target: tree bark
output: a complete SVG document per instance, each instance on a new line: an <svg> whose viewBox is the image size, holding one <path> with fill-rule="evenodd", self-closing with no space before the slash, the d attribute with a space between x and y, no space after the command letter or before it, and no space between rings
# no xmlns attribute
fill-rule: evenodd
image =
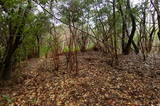
<svg viewBox="0 0 160 106"><path fill-rule="evenodd" d="M158 26L158 30L159 29L157 34L160 41L160 12L158 2L160 0L154 0L154 2L151 0L150 0L152 5L153 5L154 8L157 13Z"/></svg>
<svg viewBox="0 0 160 106"><path fill-rule="evenodd" d="M127 0L127 9L128 9L131 20L132 24L132 29L131 33L129 37L129 39L124 51L124 54L127 55L129 54L132 41L136 30L136 26L135 17L132 13L132 11L130 5L130 0Z"/></svg>
<svg viewBox="0 0 160 106"><path fill-rule="evenodd" d="M7 80L11 78L11 74L12 60L14 54L19 45L22 43L23 36L21 34L23 33L24 27L26 23L25 18L26 18L28 14L30 9L31 9L31 1L28 1L28 4L24 12L22 21L21 22L20 26L16 25L15 27L15 24L11 18L12 18L12 17L7 20L8 24L9 28L8 26L9 34L7 44L5 51L5 55L2 61L2 65L0 69L0 79L5 80ZM14 9L10 10L13 12L14 12ZM22 10L20 9L18 12L19 12ZM18 14L21 15L21 13Z"/></svg>
<svg viewBox="0 0 160 106"><path fill-rule="evenodd" d="M125 54L125 48L126 44L125 39L127 34L127 37L129 37L127 26L125 18L125 15L122 9L121 5L119 5L119 10L122 17L122 40L121 44L122 50L122 54ZM132 44L134 48L135 53L138 54L139 53L139 49L133 40L132 39Z"/></svg>
<svg viewBox="0 0 160 106"><path fill-rule="evenodd" d="M6 80L10 79L11 78L11 74L12 62L12 58L14 53L18 47L18 46L21 42L19 38L20 37L16 37L15 41L14 43L14 39L13 35L10 35L10 37L7 44L7 48L5 54L6 52L5 58L4 56L4 61L2 62L3 66L1 68L1 79Z"/></svg>
<svg viewBox="0 0 160 106"><path fill-rule="evenodd" d="M36 57L39 58L40 56L40 39L38 35L36 35L37 43L37 44Z"/></svg>
<svg viewBox="0 0 160 106"><path fill-rule="evenodd" d="M153 27L151 32L149 36L149 40L148 49L147 53L148 51L148 53L151 52L152 49L153 37L155 33L155 28L156 30L155 25L155 21L154 16L155 18L155 11L152 15L152 20L153 24L152 28Z"/></svg>
<svg viewBox="0 0 160 106"><path fill-rule="evenodd" d="M113 0L113 15L114 23L113 21L114 34L114 50L115 54L114 52L115 56L115 60L119 59L118 58L117 51L117 38L116 25L116 13L115 8L116 10L115 6L116 4L116 0Z"/></svg>

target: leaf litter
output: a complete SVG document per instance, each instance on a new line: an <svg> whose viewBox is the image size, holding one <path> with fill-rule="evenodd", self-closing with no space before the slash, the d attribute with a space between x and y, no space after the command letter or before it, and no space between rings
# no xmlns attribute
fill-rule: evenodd
<svg viewBox="0 0 160 106"><path fill-rule="evenodd" d="M112 67L108 63L109 57L104 56L102 53L93 51L88 51L84 53L78 53L79 68L78 75L74 76L70 74L68 70L66 69L65 58L62 54L60 57L61 62L59 71L55 71L53 62L51 58L43 59L45 58L37 59L32 59L24 62L17 68L12 80L1 84L0 89L0 106L15 106L13 105L22 106L89 106L104 106L113 105L117 106L122 105L129 105L133 106L140 105L156 105L160 104L160 60L158 55L154 56L149 56L145 62L142 61L142 56L138 55L131 54L126 56L119 55L119 64Z"/></svg>

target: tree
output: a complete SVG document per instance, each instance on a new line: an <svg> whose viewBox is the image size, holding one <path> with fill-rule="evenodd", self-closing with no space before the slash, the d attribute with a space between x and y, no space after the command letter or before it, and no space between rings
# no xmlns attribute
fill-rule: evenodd
<svg viewBox="0 0 160 106"><path fill-rule="evenodd" d="M157 34L160 41L160 13L159 6L159 2L160 1L156 0L153 2L153 0L150 0L152 5L153 5L154 8L157 14L158 26L159 30Z"/></svg>
<svg viewBox="0 0 160 106"><path fill-rule="evenodd" d="M124 6L125 2L123 0L119 0L118 5L118 9L120 12L122 19L122 44L121 42L122 50L122 54L125 54L125 48L127 44L126 43L126 37L129 38L129 30L128 32L126 17L127 19L127 14L125 10L123 10L122 6L126 7ZM133 39L132 40L131 42L134 48L135 53L138 54L139 53L139 49L135 43Z"/></svg>
<svg viewBox="0 0 160 106"><path fill-rule="evenodd" d="M17 2L6 0L8 1L1 1L0 4L3 9L3 13L7 14L5 23L7 30L7 35L4 36L8 37L6 39L6 45L3 57L1 69L1 78L6 80L10 78L11 73L12 57L18 47L22 42L24 35L23 37L23 32L26 24L27 24L26 20L26 16L27 18L29 14L31 9L31 1L27 1L27 6L25 6L23 2L20 2L22 7L18 7L16 3ZM15 10L15 7L18 8L18 11Z"/></svg>
<svg viewBox="0 0 160 106"><path fill-rule="evenodd" d="M10 79L11 75L12 64L16 57L13 57L16 52L16 51L23 42L27 34L28 35L33 35L33 36L38 34L38 32L36 32L43 26L40 26L33 23L39 18L34 15L36 15L33 10L34 9L34 5L32 1L28 0L27 1L15 0L17 1L11 0L2 0L1 2L0 0L1 11L0 11L2 15L1 16L1 20L0 22L3 23L3 26L1 26L0 31L3 36L2 35L2 39L4 39L4 42L0 44L2 46L3 50L0 51L1 57L0 72L0 78L5 80ZM37 27L37 29L36 31L35 27ZM33 26L34 25L36 26Z"/></svg>
<svg viewBox="0 0 160 106"><path fill-rule="evenodd" d="M125 55L129 54L130 49L133 38L136 30L136 24L135 17L132 12L130 5L130 0L127 0L127 6L126 6L129 13L130 19L131 17L132 27L131 34L130 34L128 42L125 48L124 53Z"/></svg>

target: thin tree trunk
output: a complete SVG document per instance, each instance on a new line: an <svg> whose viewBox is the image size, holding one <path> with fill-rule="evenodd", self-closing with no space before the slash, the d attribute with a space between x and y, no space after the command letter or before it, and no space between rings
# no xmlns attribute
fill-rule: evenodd
<svg viewBox="0 0 160 106"><path fill-rule="evenodd" d="M152 20L153 24L152 28L153 27L151 32L149 36L149 40L148 49L148 53L151 52L152 48L153 38L153 36L155 32L155 21L154 17L155 15L155 11L152 15Z"/></svg>
<svg viewBox="0 0 160 106"><path fill-rule="evenodd" d="M129 12L130 17L132 22L132 30L130 35L129 38L128 42L125 48L124 54L127 55L129 54L132 41L136 30L136 24L134 15L132 13L130 5L130 0L127 0L127 8Z"/></svg>
<svg viewBox="0 0 160 106"><path fill-rule="evenodd" d="M36 55L38 59L40 56L40 39L38 35L36 35L37 41L37 52Z"/></svg>
<svg viewBox="0 0 160 106"><path fill-rule="evenodd" d="M127 26L124 13L123 12L121 5L119 5L119 10L121 14L122 18L122 41L121 45L122 49L122 54L125 54L125 46L126 44L125 42L126 34L128 38L129 36L129 32L128 34ZM139 53L139 49L133 40L132 39L132 44L134 48L135 53L138 54Z"/></svg>
<svg viewBox="0 0 160 106"><path fill-rule="evenodd" d="M157 13L158 26L158 30L159 29L157 34L160 41L160 13L158 1L160 0L154 0L154 2L151 0L150 0L151 2L151 3L155 9L155 10Z"/></svg>
<svg viewBox="0 0 160 106"><path fill-rule="evenodd" d="M121 14L122 18L122 40L121 45L122 49L122 53L124 53L125 49L125 44L126 30L126 26L124 14L120 3L119 8L119 10Z"/></svg>
<svg viewBox="0 0 160 106"><path fill-rule="evenodd" d="M114 46L115 58L116 62L118 58L117 53L117 37L116 33L117 35L116 28L116 17L115 8L116 2L117 1L113 0L113 17L114 23L113 21L114 34Z"/></svg>
<svg viewBox="0 0 160 106"><path fill-rule="evenodd" d="M148 1L145 0L144 4L143 2L142 15L142 37L141 42L142 46L141 44L142 48L143 60L145 61L146 60L146 56L147 54L146 53L147 49L146 45L147 47L147 40L146 27L146 2Z"/></svg>

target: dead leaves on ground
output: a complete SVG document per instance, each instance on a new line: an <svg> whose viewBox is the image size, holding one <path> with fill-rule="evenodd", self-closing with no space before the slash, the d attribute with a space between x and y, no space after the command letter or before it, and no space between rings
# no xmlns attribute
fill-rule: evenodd
<svg viewBox="0 0 160 106"><path fill-rule="evenodd" d="M106 63L107 58L98 52L89 51L89 52L79 54L79 72L77 76L73 76L67 72L64 59L65 59L62 55L61 60L61 66L59 71L54 71L52 59L35 59L27 61L24 67L19 68L20 72L20 75L6 86L0 88L0 105L19 105L26 106L24 105L55 106L84 106L91 105L95 106L118 105L132 105L130 106L143 105L160 104L160 77L158 73L160 72L160 60L158 56L156 57L150 56L147 61L143 62L140 58L141 56L132 55L124 56L119 56L119 65L112 67Z"/></svg>

